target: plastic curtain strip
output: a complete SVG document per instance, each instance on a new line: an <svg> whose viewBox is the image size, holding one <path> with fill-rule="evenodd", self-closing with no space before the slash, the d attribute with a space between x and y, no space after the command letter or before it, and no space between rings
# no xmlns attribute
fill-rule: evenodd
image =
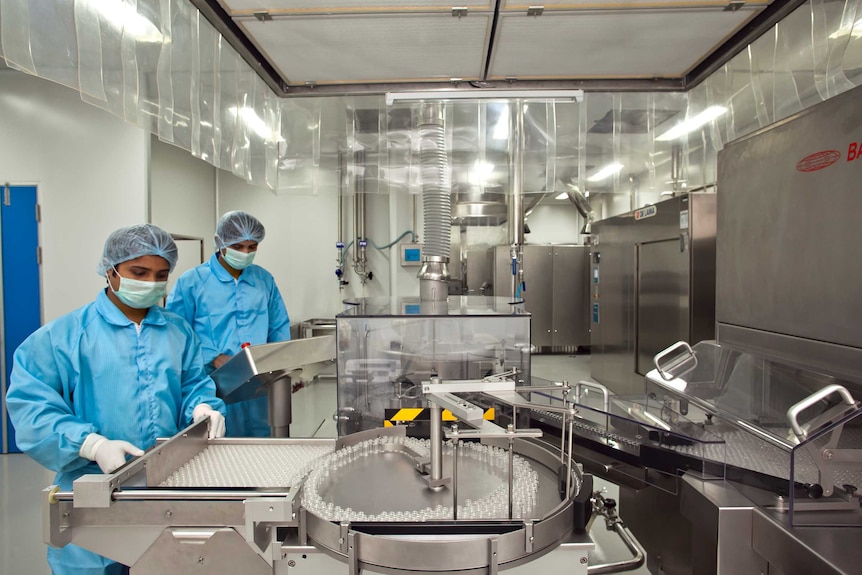
<svg viewBox="0 0 862 575"><path fill-rule="evenodd" d="M418 193L417 124L410 110L385 107L382 96L294 99L277 97L187 0L3 0L0 4L0 52L9 67L79 90L83 99L255 185L288 194L314 194L337 185L325 172L334 170L337 151L364 147L367 165L348 169L363 169L366 193ZM660 199L670 179L670 158L675 142L682 150L680 179L690 188L714 184L716 155L724 144L862 84L862 0L809 0L692 90L684 94L586 93L573 118L568 102L529 105L530 133L526 187L536 191L557 188L567 182L597 194L590 197L602 218ZM476 160L479 166L505 161L507 140L495 139L490 118L498 118L499 102L493 113L488 107L451 137L457 141L482 142L473 159L458 158L468 176ZM659 139L669 128L716 106L725 111L672 142ZM640 151L638 158L599 184L587 179L605 164L621 161Z"/></svg>

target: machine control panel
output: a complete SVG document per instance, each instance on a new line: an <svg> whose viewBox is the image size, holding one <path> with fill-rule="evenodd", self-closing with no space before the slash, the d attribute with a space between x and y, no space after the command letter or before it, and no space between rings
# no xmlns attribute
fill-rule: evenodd
<svg viewBox="0 0 862 575"><path fill-rule="evenodd" d="M417 267L421 266L422 260L422 244L412 243L400 244L400 264L404 267Z"/></svg>

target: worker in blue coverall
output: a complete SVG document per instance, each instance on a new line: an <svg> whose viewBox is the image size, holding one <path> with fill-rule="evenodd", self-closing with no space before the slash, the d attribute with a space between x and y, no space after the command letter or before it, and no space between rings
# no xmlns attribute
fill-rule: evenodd
<svg viewBox="0 0 862 575"><path fill-rule="evenodd" d="M155 305L164 297L168 275L177 261L177 249L169 234L154 225L138 225L120 229L108 236L97 272L107 278L108 287L99 293L95 301L49 323L30 335L16 351L6 400L19 448L44 466L58 472L56 482L62 490L72 490L74 479L89 473L111 473L127 461L127 456L140 456L161 437L172 436L190 424L208 417L210 438L224 436L224 403L216 397L214 381L206 374L197 337L184 319ZM70 543L62 548L48 548L48 562L54 575L87 575L128 573L128 568Z"/></svg>
<svg viewBox="0 0 862 575"><path fill-rule="evenodd" d="M192 326L202 343L204 361L210 371L218 368L240 351L244 342L253 345L290 340L290 321L284 302L272 275L262 267L252 263L265 234L265 229L261 222L246 212L232 211L223 215L217 222L215 238L216 253L206 262L184 273L178 280L167 301L167 308L185 318ZM270 435L266 395L227 405L227 421L228 435L236 437L264 437Z"/></svg>

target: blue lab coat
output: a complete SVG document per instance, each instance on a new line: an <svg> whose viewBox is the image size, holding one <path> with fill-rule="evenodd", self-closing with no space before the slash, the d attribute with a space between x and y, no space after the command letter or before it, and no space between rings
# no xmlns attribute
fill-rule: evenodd
<svg viewBox="0 0 862 575"><path fill-rule="evenodd" d="M244 269L236 281L222 265L216 252L208 261L184 273L179 279L167 299L167 308L186 319L201 340L204 361L211 372L212 362L219 354L234 356L245 342L254 345L290 340L290 320L282 297L271 274L260 266L252 265ZM228 405L226 423L228 437L265 437L270 435L267 413L266 396Z"/></svg>
<svg viewBox="0 0 862 575"><path fill-rule="evenodd" d="M17 445L27 454L46 467L58 472L56 482L62 490L71 490L73 481L86 473L102 473L96 464L79 456L81 445L90 433L98 433L112 440L125 440L144 450L154 446L156 438L172 436L192 422L194 408L203 402L224 413L224 403L215 396L215 385L205 371L198 340L185 320L159 307L151 307L140 326L128 319L102 290L95 301L42 327L26 339L16 351L6 400L10 417L16 431ZM48 560L54 575L120 573L123 567L72 544L59 549L49 547Z"/></svg>

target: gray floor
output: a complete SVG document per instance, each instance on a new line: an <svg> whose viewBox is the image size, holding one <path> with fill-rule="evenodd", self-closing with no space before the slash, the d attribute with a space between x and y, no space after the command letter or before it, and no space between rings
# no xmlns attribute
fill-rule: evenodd
<svg viewBox="0 0 862 575"><path fill-rule="evenodd" d="M0 516L0 572L4 575L46 575L50 573L45 558L45 546L42 542L40 496L43 488L51 484L54 475L23 454L0 455L0 501L3 510ZM294 420L291 427L292 436L335 437L335 425L331 417L336 405L335 384L332 379L323 379L294 394ZM547 380L575 382L589 378L589 356L546 355L533 357L533 375ZM599 519L590 531L600 548L591 557L591 563L628 558L627 552L612 533L608 533ZM617 497L617 486L606 482L597 481L596 488L604 488L611 497ZM630 573L645 575L649 572L643 567Z"/></svg>

